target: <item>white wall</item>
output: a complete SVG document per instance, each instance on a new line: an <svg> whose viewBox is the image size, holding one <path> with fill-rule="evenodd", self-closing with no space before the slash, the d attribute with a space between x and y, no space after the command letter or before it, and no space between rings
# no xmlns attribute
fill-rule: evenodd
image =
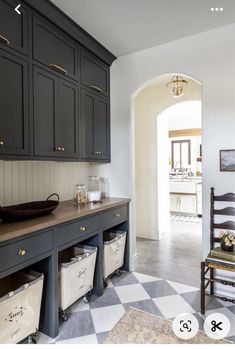
<svg viewBox="0 0 235 349"><path fill-rule="evenodd" d="M205 256L209 248L209 191L211 186L215 186L217 194L229 191L235 192L235 173L219 173L219 148L235 148L235 139L234 135L235 125L235 88L234 84L235 68L235 42L234 38L235 24L227 26L190 37L129 55L121 57L113 64L111 74L111 95L112 155L113 163L96 167L96 171L110 179L110 194L116 196L133 197L132 180L132 135L132 109L133 97L144 84L162 74L170 72L180 72L193 77L201 82L203 87L202 97L203 129L203 171L204 175L203 194L203 251ZM135 228L132 224L132 235L133 239L132 250L133 256L135 252Z"/></svg>
<svg viewBox="0 0 235 349"><path fill-rule="evenodd" d="M23 202L35 200L44 200L51 194L55 192L59 194L61 201L65 200L72 199L73 193L74 185L78 183L83 183L87 184L89 173L89 164L85 163L43 162L45 161L0 161L0 205L6 205L17 204Z"/></svg>
<svg viewBox="0 0 235 349"><path fill-rule="evenodd" d="M201 111L201 101L188 101L190 102L185 101L185 102L176 104L171 108L169 108L166 112L166 113L168 120L169 126L169 130L190 129L197 128L201 128L202 124ZM181 102L182 98L174 100ZM200 99L201 97L201 88L200 90ZM186 93L188 93L188 90L186 90Z"/></svg>

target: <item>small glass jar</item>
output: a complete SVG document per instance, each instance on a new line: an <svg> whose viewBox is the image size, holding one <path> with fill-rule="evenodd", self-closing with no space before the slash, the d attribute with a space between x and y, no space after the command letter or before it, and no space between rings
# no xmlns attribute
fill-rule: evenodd
<svg viewBox="0 0 235 349"><path fill-rule="evenodd" d="M73 203L76 207L77 206L83 205L87 203L87 192L85 184L79 184L75 185L73 197Z"/></svg>
<svg viewBox="0 0 235 349"><path fill-rule="evenodd" d="M88 202L95 202L100 201L101 197L101 181L99 176L89 176L88 179Z"/></svg>

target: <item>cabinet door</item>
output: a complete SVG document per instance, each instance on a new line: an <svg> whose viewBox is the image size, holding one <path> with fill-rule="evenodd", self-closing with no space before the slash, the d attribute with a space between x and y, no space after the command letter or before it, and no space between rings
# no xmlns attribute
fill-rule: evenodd
<svg viewBox="0 0 235 349"><path fill-rule="evenodd" d="M194 195L180 195L180 212L183 213L187 213L196 214L197 212L196 200L196 196Z"/></svg>
<svg viewBox="0 0 235 349"><path fill-rule="evenodd" d="M96 102L95 108L94 129L94 152L97 157L95 158L102 160L109 160L110 158L110 117L109 102L103 99L97 97Z"/></svg>
<svg viewBox="0 0 235 349"><path fill-rule="evenodd" d="M19 155L29 155L29 124L28 101L28 63L4 51L0 50L0 154Z"/></svg>
<svg viewBox="0 0 235 349"><path fill-rule="evenodd" d="M94 91L100 94L107 96L109 96L109 67L93 56L85 51L82 51L81 64L81 79L83 84L90 88Z"/></svg>
<svg viewBox="0 0 235 349"><path fill-rule="evenodd" d="M18 1L8 0L0 0L0 46L4 46L16 50L21 53L28 55L28 14L24 4L20 7L21 16L15 11L15 7L20 3Z"/></svg>
<svg viewBox="0 0 235 349"><path fill-rule="evenodd" d="M57 85L59 80L53 75L39 68L34 67L34 156L45 156L50 157L61 156L61 153L59 151L55 151L56 146L55 133L55 120L57 112L57 107L56 102L57 98L56 94L58 89Z"/></svg>
<svg viewBox="0 0 235 349"><path fill-rule="evenodd" d="M45 22L34 16L33 21L33 58L46 65L52 69L63 75L76 79L78 78L77 73L78 67L77 52L77 48L75 44L65 36L58 31L53 28Z"/></svg>
<svg viewBox="0 0 235 349"><path fill-rule="evenodd" d="M91 93L83 89L82 92L82 98L81 103L82 107L81 120L81 155L82 159L93 159L95 158L94 149L94 128L95 106L95 101L96 97Z"/></svg>
<svg viewBox="0 0 235 349"><path fill-rule="evenodd" d="M77 149L78 131L77 127L78 111L78 91L76 86L62 79L59 80L58 95L58 112L56 118L56 147L60 147L62 149L61 156L66 157L77 157Z"/></svg>

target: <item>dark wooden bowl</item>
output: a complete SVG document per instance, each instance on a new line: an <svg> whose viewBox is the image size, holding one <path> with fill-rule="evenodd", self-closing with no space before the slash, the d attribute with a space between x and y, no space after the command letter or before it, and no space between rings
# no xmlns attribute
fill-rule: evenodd
<svg viewBox="0 0 235 349"><path fill-rule="evenodd" d="M59 195L55 193L46 198L48 199L44 201L36 201L24 203L17 205L2 207L0 207L0 219L7 222L12 222L25 220L34 218L49 214L54 210L56 209L59 203ZM57 196L57 200L48 200L53 196Z"/></svg>

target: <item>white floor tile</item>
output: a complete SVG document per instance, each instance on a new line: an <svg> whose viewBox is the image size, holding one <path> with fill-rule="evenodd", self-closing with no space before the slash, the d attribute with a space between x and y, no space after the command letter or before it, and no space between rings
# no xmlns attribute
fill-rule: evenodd
<svg viewBox="0 0 235 349"><path fill-rule="evenodd" d="M133 284L131 285L127 285L123 286L115 287L115 290L120 299L122 303L126 303L150 299L150 297L141 284Z"/></svg>
<svg viewBox="0 0 235 349"><path fill-rule="evenodd" d="M37 334L36 338L37 340L37 344L50 344L55 342L55 339L52 338L38 331Z"/></svg>
<svg viewBox="0 0 235 349"><path fill-rule="evenodd" d="M150 282L155 281L162 280L159 278L155 277L144 274L139 273L137 272L133 272L134 275L140 283Z"/></svg>
<svg viewBox="0 0 235 349"><path fill-rule="evenodd" d="M96 333L105 332L110 331L125 313L125 309L124 309L123 305L116 305L112 306L104 307L93 309L91 310L91 314Z"/></svg>
<svg viewBox="0 0 235 349"><path fill-rule="evenodd" d="M165 318L173 318L182 313L193 313L196 311L179 295L173 295L171 296L162 297L158 298L154 298L153 300Z"/></svg>
<svg viewBox="0 0 235 349"><path fill-rule="evenodd" d="M71 313L81 311L90 310L90 308L89 304L84 303L82 298L80 299L69 308L68 308L66 312Z"/></svg>
<svg viewBox="0 0 235 349"><path fill-rule="evenodd" d="M184 293L197 291L200 289L191 286L175 282L169 281L167 280L168 283L179 293Z"/></svg>
<svg viewBox="0 0 235 349"><path fill-rule="evenodd" d="M57 342L55 343L58 344L64 344L62 345L69 344L98 344L97 338L95 334L92 335L82 336L81 337L73 338Z"/></svg>

